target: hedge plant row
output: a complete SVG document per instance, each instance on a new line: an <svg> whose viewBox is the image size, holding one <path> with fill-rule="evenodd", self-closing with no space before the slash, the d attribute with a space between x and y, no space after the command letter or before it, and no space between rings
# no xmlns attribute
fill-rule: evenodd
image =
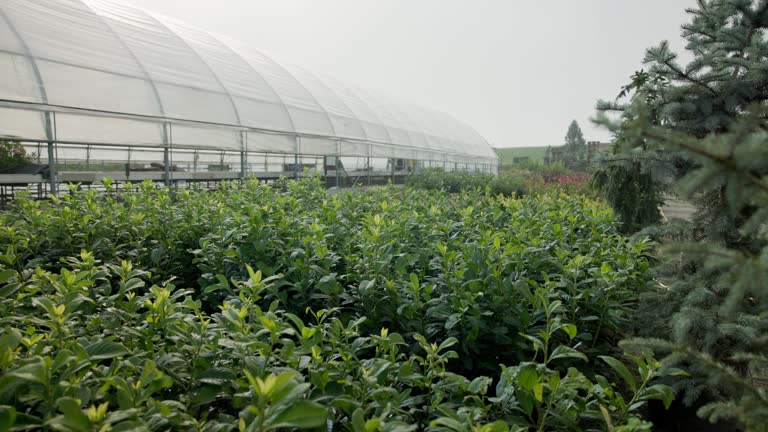
<svg viewBox="0 0 768 432"><path fill-rule="evenodd" d="M145 183L132 192L116 193L107 179L105 194L72 186L70 193L49 203L22 197L2 218L0 269L0 430L156 430L257 431L297 429L366 431L651 430L640 414L649 398L671 403L671 389L654 381L660 375L677 374L643 353L623 353L615 347L641 293L650 282L647 242L628 240L618 235L611 211L603 204L581 196L545 195L520 199L416 189L379 188L363 193L326 194L317 179L286 183L286 191L251 182L223 184L217 191L172 190Z"/></svg>

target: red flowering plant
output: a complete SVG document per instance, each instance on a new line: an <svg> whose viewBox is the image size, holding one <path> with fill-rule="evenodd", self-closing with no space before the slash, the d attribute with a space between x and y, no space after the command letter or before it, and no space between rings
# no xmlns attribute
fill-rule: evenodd
<svg viewBox="0 0 768 432"><path fill-rule="evenodd" d="M30 159L31 159L24 148L18 142L12 141L6 141L0 140L0 170L5 170L29 163Z"/></svg>
<svg viewBox="0 0 768 432"><path fill-rule="evenodd" d="M569 194L592 195L595 193L589 187L590 174L581 172L571 172L561 174L551 175L535 173L526 180L526 188L532 194L539 194L558 191Z"/></svg>

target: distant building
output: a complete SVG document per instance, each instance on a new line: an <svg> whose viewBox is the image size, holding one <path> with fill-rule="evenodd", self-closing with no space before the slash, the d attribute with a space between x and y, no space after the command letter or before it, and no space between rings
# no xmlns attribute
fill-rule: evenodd
<svg viewBox="0 0 768 432"><path fill-rule="evenodd" d="M499 157L500 164L503 166L518 164L527 162L548 164L562 161L562 157L564 146L550 147L541 147L522 147L500 148L495 149ZM586 144L588 150L587 159L587 163L591 163L598 154L609 152L612 144L596 141L591 141Z"/></svg>
<svg viewBox="0 0 768 432"><path fill-rule="evenodd" d="M590 164L599 153L610 151L611 143L602 143L598 141L589 141L587 144L587 164ZM565 148L565 146L560 146L556 147L552 147L548 148L547 154L545 157L545 164L554 163L562 161Z"/></svg>
<svg viewBox="0 0 768 432"><path fill-rule="evenodd" d="M522 163L527 162L534 162L543 163L546 155L547 147L516 147L512 148L495 148L496 152L499 157L499 161L502 166Z"/></svg>

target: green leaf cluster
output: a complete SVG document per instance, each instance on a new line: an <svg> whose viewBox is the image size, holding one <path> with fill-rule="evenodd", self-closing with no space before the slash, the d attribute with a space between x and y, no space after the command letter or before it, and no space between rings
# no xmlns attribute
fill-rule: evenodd
<svg viewBox="0 0 768 432"><path fill-rule="evenodd" d="M70 194L46 204L21 197L13 210L2 214L0 284L0 410L13 429L96 430L259 430L326 427L359 431L410 430L580 430L586 428L638 428L641 405L649 398L667 399L668 393L651 386L631 386L598 356L621 356L615 346L640 294L649 282L648 243L619 237L609 208L588 198L544 195L520 200L476 194L390 188L328 195L316 179L285 183L285 192L253 182L223 184L218 191L169 190L142 183L136 191L119 191L108 181L102 194L73 187ZM532 367L537 370L536 382L512 380L494 390L491 379ZM634 380L645 383L662 373L658 364L646 362Z"/></svg>
<svg viewBox="0 0 768 432"><path fill-rule="evenodd" d="M525 183L525 178L517 173L503 172L498 175L477 172L459 171L445 171L440 168L428 168L420 171L406 178L406 184L411 187L432 190L441 190L452 193L468 191L475 191L481 193L489 193L493 195L502 195L510 197L522 197L530 192Z"/></svg>

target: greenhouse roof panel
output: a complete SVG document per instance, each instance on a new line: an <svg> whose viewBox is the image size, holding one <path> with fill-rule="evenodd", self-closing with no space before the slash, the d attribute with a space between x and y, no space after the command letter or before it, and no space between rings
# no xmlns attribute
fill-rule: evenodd
<svg viewBox="0 0 768 432"><path fill-rule="evenodd" d="M350 144L338 149L355 148L356 143L372 146L368 152L357 149L354 153L386 154L406 158L410 155L437 155L444 160L482 160L494 163L498 158L484 139L472 128L442 113L400 102L294 66L284 66L245 43L238 42L144 10L121 0L3 0L0 5L0 69L4 72L0 84L0 99L7 114L0 117L0 137L34 140L46 135L45 122L30 121L21 126L20 118L40 119L31 114L42 111L62 112L63 135L70 137L109 137L115 144L160 143L206 148L217 145L232 149L238 141L227 134L222 140L212 139L210 134L193 132L207 128L258 131L287 136L286 145L293 145L296 135L307 138L306 145L326 152L335 148L334 142ZM167 123L177 128L176 136L163 137L162 129L120 128L118 133L102 133L108 118L160 124ZM47 139L63 139L50 131Z"/></svg>

